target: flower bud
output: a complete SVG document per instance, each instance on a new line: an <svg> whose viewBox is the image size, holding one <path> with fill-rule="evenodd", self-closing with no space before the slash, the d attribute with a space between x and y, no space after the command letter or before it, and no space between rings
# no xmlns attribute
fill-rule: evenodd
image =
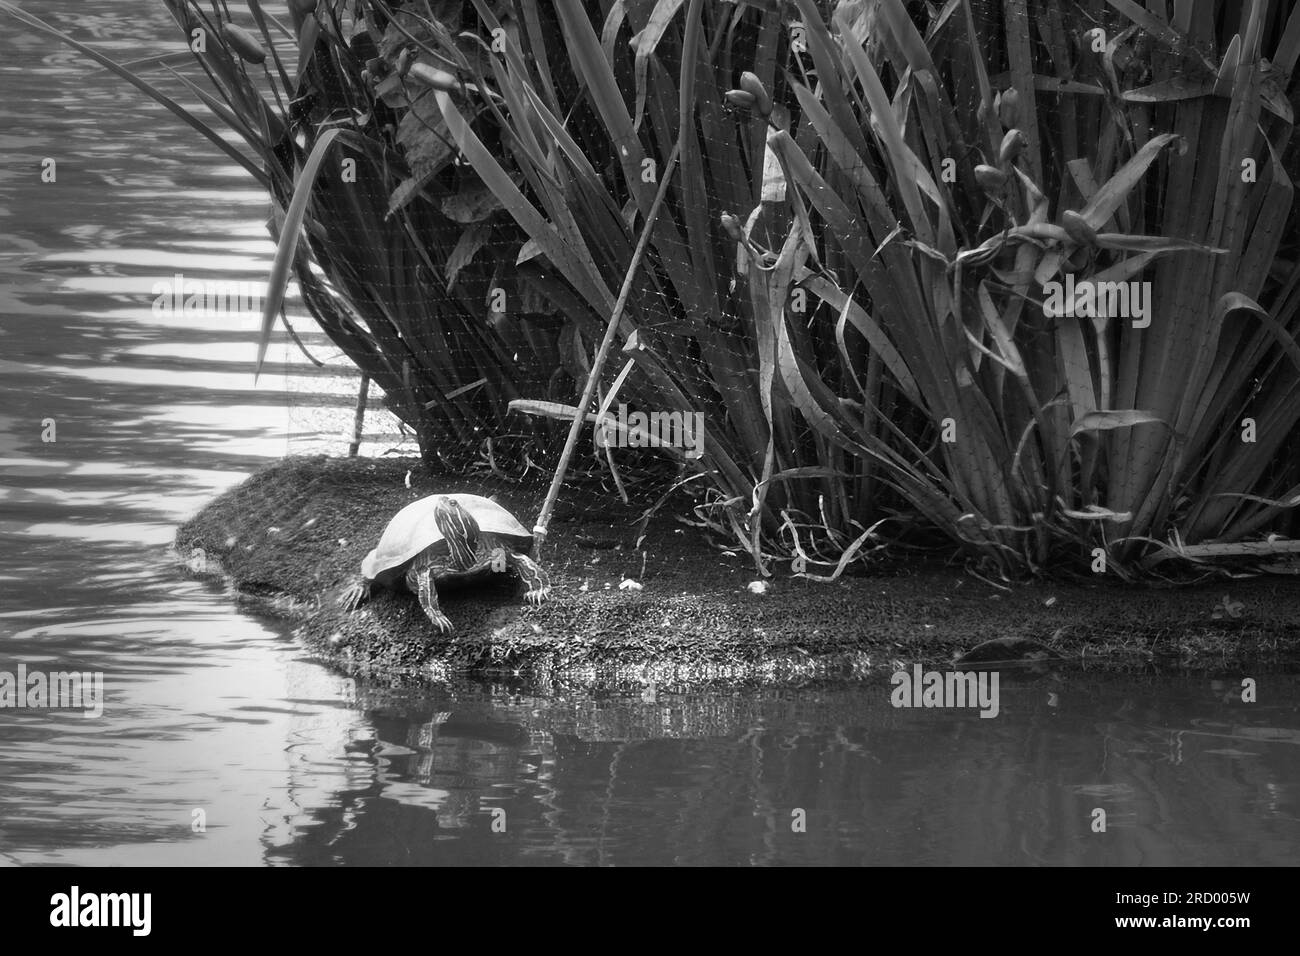
<svg viewBox="0 0 1300 956"><path fill-rule="evenodd" d="M755 105L756 101L753 95L743 90L737 89L733 89L725 92L725 98L730 105L736 108L743 109L752 109Z"/></svg>
<svg viewBox="0 0 1300 956"><path fill-rule="evenodd" d="M746 71L740 76L740 86L743 92L748 92L755 100L755 108L761 116L766 117L772 113L773 102L760 79L754 73Z"/></svg>
<svg viewBox="0 0 1300 956"><path fill-rule="evenodd" d="M987 193L994 194L1000 194L1006 186L1008 175L997 167L981 164L976 166L974 171L976 180Z"/></svg>
<svg viewBox="0 0 1300 956"><path fill-rule="evenodd" d="M225 23L221 29L226 42L244 61L254 64L260 64L264 62L267 55L265 50L252 33L232 23Z"/></svg>
<svg viewBox="0 0 1300 956"><path fill-rule="evenodd" d="M1016 88L1012 87L999 93L995 99L996 109L1001 123L1005 129L1011 129L1017 126L1019 114L1019 95Z"/></svg>
<svg viewBox="0 0 1300 956"><path fill-rule="evenodd" d="M1072 239L1081 245L1091 246L1096 244L1097 234L1095 230L1079 212L1072 210L1066 210L1062 215L1062 226Z"/></svg>
<svg viewBox="0 0 1300 956"><path fill-rule="evenodd" d="M452 92L460 89L460 83L457 77L453 74L424 63L412 63L407 72L407 76L411 79L428 86L446 92Z"/></svg>
<svg viewBox="0 0 1300 956"><path fill-rule="evenodd" d="M1014 160L1028 145L1028 141L1024 134L1018 129L1009 129L1004 136L999 149L999 162L1004 164Z"/></svg>

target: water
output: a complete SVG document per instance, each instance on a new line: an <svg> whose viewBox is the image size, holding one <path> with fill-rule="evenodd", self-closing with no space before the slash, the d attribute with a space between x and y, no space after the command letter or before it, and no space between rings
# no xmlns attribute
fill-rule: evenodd
<svg viewBox="0 0 1300 956"><path fill-rule="evenodd" d="M345 678L307 659L279 624L235 609L226 595L177 571L166 552L176 524L253 469L291 451L343 451L352 383L296 373L304 360L283 342L272 351L274 375L251 382L255 315L176 319L152 314L152 283L172 276L260 282L270 268L263 199L236 170L126 86L0 14L0 145L7 154L0 187L0 668L103 671L107 702L102 719L44 711L0 710L0 862L98 864L1284 864L1300 858L1300 679L1259 673L1260 703L1244 705L1230 692L1242 676L1113 678L1077 673L1008 680L995 721L967 713L893 710L886 682L773 691L611 688L604 692L472 682L403 691ZM155 52L174 35L160 5L148 0L48 0L30 7L122 60ZM58 184L38 182L42 157L58 159ZM1089 831L1094 807L1107 809L1108 832ZM57 442L42 442L43 420L54 419ZM337 356L317 335L308 346L328 358Z"/></svg>

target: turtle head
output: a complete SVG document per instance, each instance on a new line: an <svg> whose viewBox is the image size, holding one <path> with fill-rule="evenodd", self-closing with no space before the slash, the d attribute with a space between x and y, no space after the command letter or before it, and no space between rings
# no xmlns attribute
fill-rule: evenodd
<svg viewBox="0 0 1300 956"><path fill-rule="evenodd" d="M478 544L479 527L475 519L454 498L445 498L435 507L434 518L437 527L447 544L451 564L458 569L467 569L473 565Z"/></svg>

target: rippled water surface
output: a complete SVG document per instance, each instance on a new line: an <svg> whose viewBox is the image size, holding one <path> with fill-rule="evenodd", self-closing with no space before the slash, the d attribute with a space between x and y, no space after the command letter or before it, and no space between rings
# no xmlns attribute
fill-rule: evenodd
<svg viewBox="0 0 1300 956"><path fill-rule="evenodd" d="M1282 864L1300 860L1300 683L1294 675L1259 675L1260 703L1240 704L1229 684L1204 677L1029 676L1003 684L1000 716L891 709L886 682L784 691L653 692L637 687L574 695L560 689L474 683L400 692L344 678L307 659L279 625L236 610L222 593L175 570L166 551L176 525L220 490L287 451L341 451L354 386L345 379L298 376L303 359L283 342L273 353L279 372L252 384L254 315L202 319L154 315L152 285L180 271L190 278L261 282L269 268L265 200L243 175L129 87L0 14L0 440L0 671L19 667L104 672L106 703L101 719L47 711L0 710L0 862L200 864L373 863L729 863ZM157 52L175 36L161 5L150 0L45 0L27 6L123 61ZM39 162L58 160L58 183L41 184ZM1108 810L1108 833L1090 832L1092 808ZM46 418L56 422L56 442L41 441ZM329 344L307 335L308 346L331 358Z"/></svg>

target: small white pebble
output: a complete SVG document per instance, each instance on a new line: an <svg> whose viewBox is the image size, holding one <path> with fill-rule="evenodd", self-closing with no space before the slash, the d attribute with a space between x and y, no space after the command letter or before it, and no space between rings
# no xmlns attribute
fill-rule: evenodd
<svg viewBox="0 0 1300 956"><path fill-rule="evenodd" d="M267 532L269 534L275 534L279 532L280 528L272 526L273 527L268 527Z"/></svg>
<svg viewBox="0 0 1300 956"><path fill-rule="evenodd" d="M631 579L624 579L620 582L619 587L622 590L642 590L643 586L641 583Z"/></svg>
<svg viewBox="0 0 1300 956"><path fill-rule="evenodd" d="M729 557L737 557L737 552L729 550L725 550L720 553L724 556Z"/></svg>
<svg viewBox="0 0 1300 956"><path fill-rule="evenodd" d="M752 593L761 595L766 593L768 589L767 581L761 580L750 581L747 587L750 592Z"/></svg>
<svg viewBox="0 0 1300 956"><path fill-rule="evenodd" d="M1057 601L1057 597L1053 596L1045 600L1045 606L1050 607L1054 605Z"/></svg>
<svg viewBox="0 0 1300 956"><path fill-rule="evenodd" d="M338 544L342 547L347 545L347 539L342 538L338 539Z"/></svg>
<svg viewBox="0 0 1300 956"><path fill-rule="evenodd" d="M408 470L405 475L405 487L409 489L411 486L411 477L412 471Z"/></svg>
<svg viewBox="0 0 1300 956"><path fill-rule="evenodd" d="M303 526L305 528L310 527L314 525L318 519L315 516L304 523Z"/></svg>
<svg viewBox="0 0 1300 956"><path fill-rule="evenodd" d="M581 592L587 592L589 589L589 583L586 581L584 581L578 590Z"/></svg>

